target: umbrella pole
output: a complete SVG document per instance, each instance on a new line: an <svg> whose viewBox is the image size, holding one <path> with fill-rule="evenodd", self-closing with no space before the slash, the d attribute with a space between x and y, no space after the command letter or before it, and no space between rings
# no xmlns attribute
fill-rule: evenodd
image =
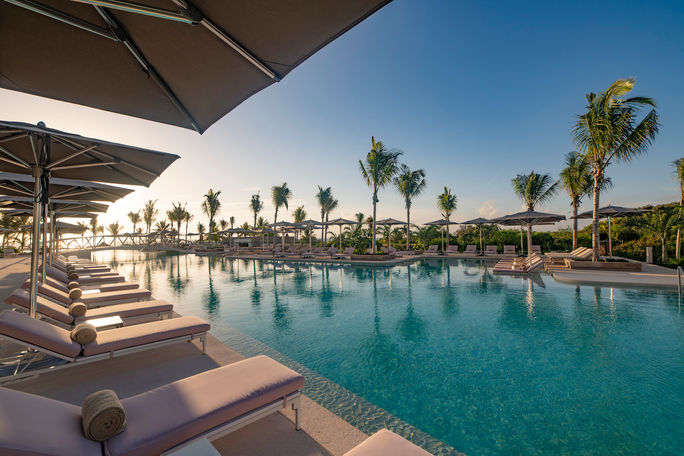
<svg viewBox="0 0 684 456"><path fill-rule="evenodd" d="M483 246L482 233L481 224L479 227L480 249L480 254L483 254Z"/></svg>
<svg viewBox="0 0 684 456"><path fill-rule="evenodd" d="M29 316L36 318L37 283L38 257L38 249L40 234L40 226L39 226L41 214L40 191L41 193L40 178L41 170L38 168L34 168L34 193L33 210L32 243L30 281L30 297Z"/></svg>
<svg viewBox="0 0 684 456"><path fill-rule="evenodd" d="M52 266L53 258L56 253L56 243L55 239L56 229L55 222L56 224L56 215L54 210L50 210L50 221L51 225L50 226L51 230L50 237L50 246L49 265Z"/></svg>
<svg viewBox="0 0 684 456"><path fill-rule="evenodd" d="M609 252L608 250L609 257L612 257L612 228L611 223L612 217L608 217L608 224L609 244Z"/></svg>
<svg viewBox="0 0 684 456"><path fill-rule="evenodd" d="M523 237L523 227L521 224L520 229L520 238L521 254L524 254Z"/></svg>
<svg viewBox="0 0 684 456"><path fill-rule="evenodd" d="M43 211L42 215L43 221L42 232L43 230L42 237L42 281L45 281L46 268L47 252L47 236L48 214L48 204L43 204Z"/></svg>
<svg viewBox="0 0 684 456"><path fill-rule="evenodd" d="M339 249L342 250L342 225L339 225Z"/></svg>

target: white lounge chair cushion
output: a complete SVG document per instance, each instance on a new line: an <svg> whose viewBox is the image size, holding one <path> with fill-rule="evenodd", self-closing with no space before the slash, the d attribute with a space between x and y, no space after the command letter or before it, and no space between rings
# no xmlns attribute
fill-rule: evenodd
<svg viewBox="0 0 684 456"><path fill-rule="evenodd" d="M68 357L75 358L81 352L81 346L71 339L68 331L46 322L18 312L8 310L0 313L0 334L15 338L35 346L43 348L63 355Z"/></svg>
<svg viewBox="0 0 684 456"><path fill-rule="evenodd" d="M81 408L74 405L35 395L0 387L0 454L23 456L70 456L77 455L81 456L102 455L101 443L88 440L83 436L81 422Z"/></svg>

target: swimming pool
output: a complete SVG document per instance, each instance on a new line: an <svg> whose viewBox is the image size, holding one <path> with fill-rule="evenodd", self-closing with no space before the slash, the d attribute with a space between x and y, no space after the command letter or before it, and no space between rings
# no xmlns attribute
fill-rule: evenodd
<svg viewBox="0 0 684 456"><path fill-rule="evenodd" d="M467 454L677 454L684 446L684 321L675 294L661 291L580 287L558 284L545 273L526 279L497 276L480 260L450 260L432 259L395 267L347 266L244 260L128 251L102 251L94 254L95 260L114 265L121 273L151 289L156 297L172 301L180 313L198 315L211 321L213 335L227 342L232 327L437 439ZM362 415L352 420L364 430Z"/></svg>

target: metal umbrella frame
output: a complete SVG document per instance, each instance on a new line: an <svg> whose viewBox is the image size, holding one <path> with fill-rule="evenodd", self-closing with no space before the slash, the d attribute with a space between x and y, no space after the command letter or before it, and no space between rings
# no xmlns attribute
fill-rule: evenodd
<svg viewBox="0 0 684 456"><path fill-rule="evenodd" d="M79 179L128 185L140 185L149 186L179 156L87 137L48 128L42 122L36 125L19 122L0 121L0 171L33 175L33 223L30 283L30 300L29 313L31 317L36 317L38 251L37 247L40 239L40 222L43 210L49 201L49 183L51 178Z"/></svg>
<svg viewBox="0 0 684 456"><path fill-rule="evenodd" d="M190 129L201 133L249 97L281 79L315 53L387 4L391 0L361 0L340 2L261 0L174 0L166 2L147 0L86 0L50 2L48 6L32 0L0 0L0 15L3 19L0 38L3 67L0 88L61 100ZM26 56L30 56L32 64L26 66Z"/></svg>
<svg viewBox="0 0 684 456"><path fill-rule="evenodd" d="M342 226L345 225L356 225L358 221L341 218L338 218L331 221L326 222L326 225L337 225L339 228L339 249L342 250Z"/></svg>
<svg viewBox="0 0 684 456"><path fill-rule="evenodd" d="M617 206L609 205L603 207L598 210L599 219L603 218L607 218L608 222L609 247L608 252L609 257L612 257L612 219L615 218L626 217L638 215L645 213L650 212L650 209L628 208ZM590 210L577 215L576 219L593 219L593 210Z"/></svg>
<svg viewBox="0 0 684 456"><path fill-rule="evenodd" d="M523 225L530 227L530 236L528 236L528 257L531 253L531 247L532 243L531 234L531 227L535 225L552 225L567 218L563 215L545 213L534 211L524 211L497 218L492 220L492 223L507 226L521 226L521 234Z"/></svg>
<svg viewBox="0 0 684 456"><path fill-rule="evenodd" d="M463 222L460 224L467 225L474 225L478 226L479 230L480 251L480 255L484 254L483 244L482 229L482 225L489 224L493 221L483 218L479 217L478 218Z"/></svg>
<svg viewBox="0 0 684 456"><path fill-rule="evenodd" d="M390 226L390 233L388 233L387 244L389 249L390 244L390 240L389 236L391 233L391 227L395 225L407 225L408 223L396 219L390 218L386 218L388 219L383 219L375 222L376 225Z"/></svg>

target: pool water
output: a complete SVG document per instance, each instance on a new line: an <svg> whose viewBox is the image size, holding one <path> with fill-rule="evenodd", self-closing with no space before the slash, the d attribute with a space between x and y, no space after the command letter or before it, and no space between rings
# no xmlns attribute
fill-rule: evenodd
<svg viewBox="0 0 684 456"><path fill-rule="evenodd" d="M658 454L679 454L684 446L684 322L676 293L649 289L614 289L560 284L544 273L525 278L502 277L491 273L491 265L478 260L429 259L396 267L330 265L230 259L132 251L105 251L94 253L94 260L114 265L121 273L151 289L155 297L173 302L179 313L197 315L211 321L213 334L220 337L231 326L458 450L472 455L527 454Z"/></svg>

